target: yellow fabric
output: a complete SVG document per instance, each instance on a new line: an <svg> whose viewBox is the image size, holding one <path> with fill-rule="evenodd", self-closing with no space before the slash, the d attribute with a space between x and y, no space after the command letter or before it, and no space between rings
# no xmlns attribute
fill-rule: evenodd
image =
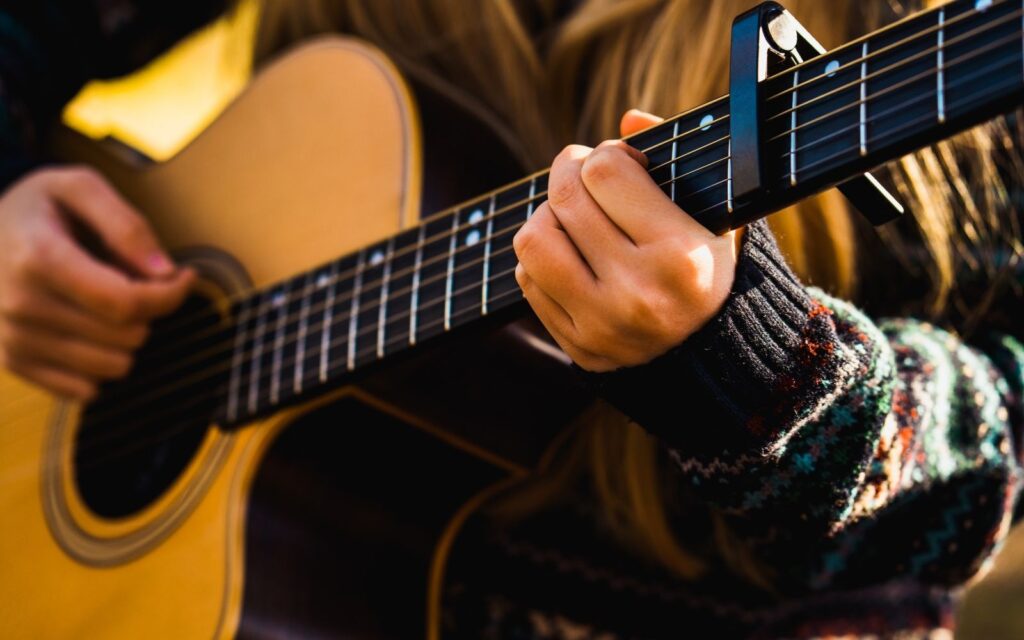
<svg viewBox="0 0 1024 640"><path fill-rule="evenodd" d="M114 137L158 160L164 160L174 155L204 129L244 87L251 74L251 56L258 9L256 0L243 0L237 9L186 38L169 51L142 69L122 79L90 82L66 107L63 115L64 123L92 138Z"/></svg>

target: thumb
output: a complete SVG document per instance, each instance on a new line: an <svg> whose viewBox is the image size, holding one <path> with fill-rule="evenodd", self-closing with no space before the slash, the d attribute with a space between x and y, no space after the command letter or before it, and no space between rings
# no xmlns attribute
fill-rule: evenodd
<svg viewBox="0 0 1024 640"><path fill-rule="evenodd" d="M620 135L624 138L632 135L642 130L655 125L663 121L663 118L654 115L637 109L630 109L622 117L620 123Z"/></svg>
<svg viewBox="0 0 1024 640"><path fill-rule="evenodd" d="M68 214L77 218L98 234L106 247L125 264L140 275L151 278L164 278L175 273L176 267L163 249L145 218L137 211L99 174L89 169L81 168L67 168L52 172L52 179L48 185L50 194L64 209Z"/></svg>

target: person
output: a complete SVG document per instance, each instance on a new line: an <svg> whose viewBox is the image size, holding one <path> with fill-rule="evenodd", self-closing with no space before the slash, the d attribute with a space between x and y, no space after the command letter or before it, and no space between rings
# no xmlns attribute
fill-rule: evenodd
<svg viewBox="0 0 1024 640"><path fill-rule="evenodd" d="M445 591L445 632L450 637L531 638L798 637L939 637L951 628L955 590L980 572L1008 532L1022 477L1014 447L1021 435L1024 356L1019 318L986 312L1019 289L970 288L977 279L1005 282L1015 263L1000 250L1020 251L1018 208L1005 185L1018 177L1012 116L898 162L888 178L913 205L914 218L874 235L829 194L722 238L711 235L671 203L646 175L643 156L617 141L555 150L571 140L600 141L656 123L647 112L670 114L723 93L728 61L720 37L747 2L683 0L530 0L391 2L265 0L257 48L259 62L301 39L334 30L367 38L394 58L426 105L441 95L454 107L424 111L425 135L468 117L484 124L526 171L554 160L547 202L516 236L517 278L539 319L601 397L561 449L552 473L497 501L467 525L469 543L454 551ZM0 357L7 368L57 393L88 400L101 381L125 374L150 321L179 305L195 274L170 262L141 216L89 169L46 166L40 144L46 127L85 78L127 71L212 14L212 3L129 0L87 3L52 1L0 8L0 175L7 186L0 203ZM837 45L865 28L893 19L895 3L842 1L829 6L795 0L788 5L826 44ZM101 263L76 242L76 226L88 227L116 259ZM968 328L982 350L931 323L908 319L912 311L952 327ZM855 298L875 316L895 311L898 319L878 322L843 298ZM516 176L492 175L493 186Z"/></svg>

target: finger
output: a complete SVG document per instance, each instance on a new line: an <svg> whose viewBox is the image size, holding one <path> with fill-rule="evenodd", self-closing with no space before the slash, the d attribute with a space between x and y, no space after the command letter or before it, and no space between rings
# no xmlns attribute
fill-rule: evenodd
<svg viewBox="0 0 1024 640"><path fill-rule="evenodd" d="M42 328L78 337L87 341L124 350L130 350L140 347L148 336L148 327L143 323L115 324L103 321L43 289L29 288L26 292L19 294L15 300L9 300L5 312L10 319L33 324Z"/></svg>
<svg viewBox="0 0 1024 640"><path fill-rule="evenodd" d="M516 272L528 273L532 281L567 308L575 308L577 303L591 294L596 283L593 273L580 254L576 246L555 218L546 203L540 206L529 222L518 231L513 239L513 248L520 262Z"/></svg>
<svg viewBox="0 0 1024 640"><path fill-rule="evenodd" d="M516 271L516 278L523 290L529 304L545 328L563 351L575 362L582 367L592 371L611 370L617 367L610 361L578 346L577 331L569 313L535 284L520 264Z"/></svg>
<svg viewBox="0 0 1024 640"><path fill-rule="evenodd" d="M620 121L620 136L624 138L631 136L643 130L656 125L664 121L664 119L649 113L636 109L630 109L625 113Z"/></svg>
<svg viewBox="0 0 1024 640"><path fill-rule="evenodd" d="M107 248L138 273L151 277L167 277L176 271L173 263L164 251L147 221L99 174L89 169L78 167L56 170L54 178L49 184L50 195L63 206L66 212L77 218L98 234Z"/></svg>
<svg viewBox="0 0 1024 640"><path fill-rule="evenodd" d="M97 384L82 376L68 372L48 364L36 361L15 360L8 363L8 368L15 374L60 396L82 401L88 401L95 397L97 390Z"/></svg>
<svg viewBox="0 0 1024 640"><path fill-rule="evenodd" d="M109 322L121 324L148 320L168 313L176 308L187 294L194 280L194 273L188 269L179 270L169 279L143 281L133 280L114 268L97 261L67 237L55 235L51 242L51 250L39 274L43 282L55 292L73 302L83 309Z"/></svg>
<svg viewBox="0 0 1024 640"><path fill-rule="evenodd" d="M637 161L634 150L625 143L619 141L601 145L585 159L581 172L581 177L586 188L596 203L619 228L637 245L652 243L664 238L684 234L694 234L702 238L714 238L713 234L676 206L653 180L642 163Z"/></svg>
<svg viewBox="0 0 1024 640"><path fill-rule="evenodd" d="M554 216L588 264L599 278L606 275L631 257L632 240L617 227L589 194L580 175L585 160L593 150L587 147L572 145L563 150L555 160L550 171L547 202Z"/></svg>
<svg viewBox="0 0 1024 640"><path fill-rule="evenodd" d="M540 288L521 263L516 267L515 276L518 283L529 303L538 317L552 335L558 334L564 336L575 335L575 329L573 321L569 313L560 304Z"/></svg>
<svg viewBox="0 0 1024 640"><path fill-rule="evenodd" d="M7 351L13 359L24 359L46 363L60 367L70 372L92 378L111 379L122 377L128 373L132 364L132 357L129 352L105 347L91 343L63 334L20 323L8 323L3 326L1 338Z"/></svg>

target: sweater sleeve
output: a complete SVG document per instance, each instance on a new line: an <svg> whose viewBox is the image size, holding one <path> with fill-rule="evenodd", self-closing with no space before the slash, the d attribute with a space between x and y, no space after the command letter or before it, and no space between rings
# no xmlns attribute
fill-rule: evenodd
<svg viewBox="0 0 1024 640"><path fill-rule="evenodd" d="M900 577L944 584L960 583L975 573L1006 534L1021 477L1013 446L1013 430L1021 427L1020 391L1024 351L1013 338L1001 337L993 359L929 324L907 320L875 323L851 305L801 285L783 259L763 221L748 228L732 294L718 316L685 343L648 364L604 374L583 374L599 393L666 444L685 483L724 518L767 565L778 582L812 589L867 584Z"/></svg>
<svg viewBox="0 0 1024 640"><path fill-rule="evenodd" d="M214 0L79 0L0 0L0 190L25 172L46 161L44 142L46 132L56 121L65 103L90 79L125 74L137 68L194 29L223 11L225 3Z"/></svg>

